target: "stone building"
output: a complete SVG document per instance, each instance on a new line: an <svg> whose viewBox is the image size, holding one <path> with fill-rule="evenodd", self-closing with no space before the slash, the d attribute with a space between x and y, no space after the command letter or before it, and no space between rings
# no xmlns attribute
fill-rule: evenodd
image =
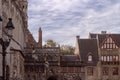
<svg viewBox="0 0 120 80"><path fill-rule="evenodd" d="M25 79L28 80L42 80L47 78L51 75L56 74L58 74L59 65L58 65L60 62L59 63L60 59L60 47L43 47L42 44L42 31L40 27L38 33L39 39L38 37L38 42L35 41L31 33L29 31L29 34L27 36L28 41L26 47L25 47L23 52L25 56L24 68L25 72Z"/></svg>
<svg viewBox="0 0 120 80"><path fill-rule="evenodd" d="M109 34L105 32L107 31L102 31L101 34L97 34L91 33L89 34L89 38L87 39L82 39L78 37L80 36L77 36L76 41L75 55L79 56L79 59L81 62L82 60L85 65L84 70L85 68L85 80L120 80L120 63L119 65L120 58L119 60L120 54L120 47L119 49L120 43L120 34Z"/></svg>
<svg viewBox="0 0 120 80"><path fill-rule="evenodd" d="M61 55L60 64L60 77L61 75L60 80L85 80L85 76L84 67L86 65L81 62L83 61L80 61L78 57L75 55Z"/></svg>
<svg viewBox="0 0 120 80"><path fill-rule="evenodd" d="M61 80L80 80L80 79L84 80L85 77L83 76L85 75L84 68L85 65L80 61L78 56L74 55L62 55L60 50L60 46L56 47L42 47L42 31L40 27L38 33L39 39L38 37L38 42L35 41L31 33L29 31L28 37L27 35L28 40L27 45L24 49L25 61L24 65L25 69L25 79L28 80L43 80L48 78L53 75L55 75Z"/></svg>
<svg viewBox="0 0 120 80"><path fill-rule="evenodd" d="M15 28L13 31L13 35L11 39L10 45L8 47L6 51L7 52L6 59L6 79L9 80L14 80L12 79L19 80L23 80L24 76L24 56L22 52L25 46L26 46L26 42L27 26L28 26L27 23L28 19L27 21L27 7L28 3L27 0L0 0L0 16L2 19L2 21L0 23L0 38L4 39L4 41L6 37L9 37L3 32L5 31L5 27L7 24L9 18L13 19L12 20L12 22ZM2 48L0 48L1 49L0 52L1 50L0 59L0 77L2 77ZM0 47L2 47L1 45Z"/></svg>

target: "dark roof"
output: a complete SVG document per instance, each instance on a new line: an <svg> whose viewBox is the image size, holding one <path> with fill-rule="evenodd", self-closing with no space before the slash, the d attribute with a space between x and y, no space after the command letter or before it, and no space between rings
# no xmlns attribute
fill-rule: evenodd
<svg viewBox="0 0 120 80"><path fill-rule="evenodd" d="M89 36L91 38L96 38L96 35L98 34L94 34L90 33Z"/></svg>
<svg viewBox="0 0 120 80"><path fill-rule="evenodd" d="M119 48L120 46L120 34L112 34L111 36L117 45Z"/></svg>
<svg viewBox="0 0 120 80"><path fill-rule="evenodd" d="M80 55L81 61L84 61L82 62L87 64L85 65L92 65L93 66L97 64L98 58L98 52L97 39L79 39L79 43L78 41L79 45ZM93 58L93 61L92 62L88 62L88 55L91 54Z"/></svg>
<svg viewBox="0 0 120 80"><path fill-rule="evenodd" d="M61 56L61 61L78 61L78 59L76 55L65 55Z"/></svg>
<svg viewBox="0 0 120 80"><path fill-rule="evenodd" d="M99 45L100 46L101 46L105 39L109 36L111 36L113 40L114 40L118 47L120 47L120 34L94 34L90 33L90 38L96 38L97 39L98 37Z"/></svg>
<svg viewBox="0 0 120 80"><path fill-rule="evenodd" d="M63 55L62 57L61 55L60 66L65 67L67 66L72 67L76 67L85 66L85 64L81 62L77 56L75 55Z"/></svg>

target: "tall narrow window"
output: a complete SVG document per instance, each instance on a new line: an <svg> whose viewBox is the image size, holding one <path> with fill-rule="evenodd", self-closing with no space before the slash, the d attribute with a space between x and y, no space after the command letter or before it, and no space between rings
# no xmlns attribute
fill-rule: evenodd
<svg viewBox="0 0 120 80"><path fill-rule="evenodd" d="M109 56L107 56L107 61L109 61Z"/></svg>
<svg viewBox="0 0 120 80"><path fill-rule="evenodd" d="M114 55L110 56L101 56L101 61L113 62L112 61L114 62L119 61L119 56L117 55Z"/></svg>
<svg viewBox="0 0 120 80"><path fill-rule="evenodd" d="M102 61L104 61L103 55L101 58Z"/></svg>
<svg viewBox="0 0 120 80"><path fill-rule="evenodd" d="M104 61L106 61L106 56L104 56Z"/></svg>
<svg viewBox="0 0 120 80"><path fill-rule="evenodd" d="M119 61L119 59L117 55L116 57L116 61Z"/></svg>

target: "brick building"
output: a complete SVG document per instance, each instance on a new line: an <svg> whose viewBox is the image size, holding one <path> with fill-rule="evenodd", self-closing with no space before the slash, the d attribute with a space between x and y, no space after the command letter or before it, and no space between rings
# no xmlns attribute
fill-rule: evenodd
<svg viewBox="0 0 120 80"><path fill-rule="evenodd" d="M107 34L106 31L102 31L101 34L97 34L91 33L89 34L89 38L87 39L82 39L78 37L80 36L77 36L76 41L75 55L79 56L79 59L81 62L82 60L85 65L84 70L85 68L85 80L120 80L120 63L119 65L120 58L119 60L120 54L120 47L119 49L120 43L120 34Z"/></svg>

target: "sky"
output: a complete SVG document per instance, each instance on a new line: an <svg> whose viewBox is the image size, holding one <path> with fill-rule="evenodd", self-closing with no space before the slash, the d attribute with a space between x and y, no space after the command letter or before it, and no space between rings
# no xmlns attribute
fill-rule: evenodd
<svg viewBox="0 0 120 80"><path fill-rule="evenodd" d="M28 0L28 27L30 31L33 35L36 41L38 41L38 29L41 27L43 34L42 33L43 38L43 42L44 44L46 40L51 39L53 40L58 44L64 45L63 44L67 45L71 45L75 46L76 40L76 36L79 35L81 39L82 38L88 38L90 32L91 33L99 33L102 31L107 31L107 33L120 33L120 0Z"/></svg>

